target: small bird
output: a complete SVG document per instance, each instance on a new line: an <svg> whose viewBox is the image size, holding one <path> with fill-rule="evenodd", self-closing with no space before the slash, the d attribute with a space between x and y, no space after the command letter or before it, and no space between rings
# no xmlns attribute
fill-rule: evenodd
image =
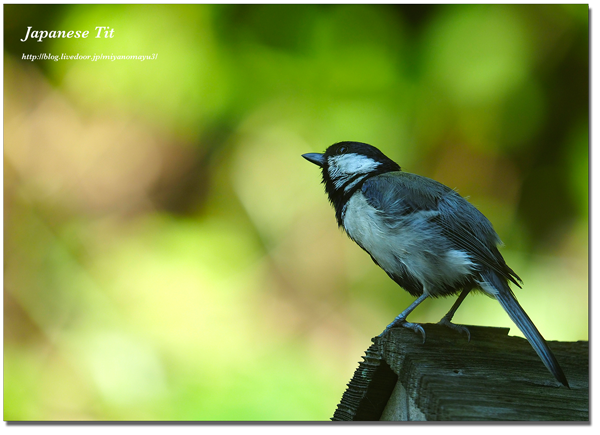
<svg viewBox="0 0 600 435"><path fill-rule="evenodd" d="M426 298L460 294L450 311L438 322L470 336L468 329L464 326L451 323L452 317L470 290L480 290L497 300L526 337L547 368L562 385L569 387L568 382L559 364L542 336L518 302L509 286L508 280L520 287L521 280L507 264L497 248L501 241L487 218L454 190L432 179L402 171L399 165L387 157L378 149L365 143L344 141L332 145L323 153L308 153L301 156L322 168L322 176L325 190L334 209L338 225L401 287L417 298L410 306L395 318L379 336L385 336L393 326L403 326L422 334L425 342L425 332L421 325L406 321L407 316Z"/></svg>

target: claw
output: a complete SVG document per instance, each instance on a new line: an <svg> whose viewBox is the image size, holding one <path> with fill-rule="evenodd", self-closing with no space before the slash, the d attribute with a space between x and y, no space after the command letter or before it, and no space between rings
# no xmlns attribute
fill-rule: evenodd
<svg viewBox="0 0 600 435"><path fill-rule="evenodd" d="M423 339L423 343L425 343L426 334L424 330L421 325L415 323L407 322L406 317L422 302L428 297L428 293L424 291L411 305L395 318L393 322L388 325L385 329L378 337L382 337L388 334L390 329L395 326L402 326L413 330L413 331L421 333Z"/></svg>
<svg viewBox="0 0 600 435"><path fill-rule="evenodd" d="M406 322L402 323L402 326L413 330L414 332L422 334L421 335L423 340L423 344L425 343L426 339L426 334L422 326L417 323Z"/></svg>
<svg viewBox="0 0 600 435"><path fill-rule="evenodd" d="M443 317L438 323L438 324L443 325L447 327L460 333L464 333L468 336L468 341L469 343L471 338L469 329L466 326L452 323L451 321L446 318L448 317Z"/></svg>
<svg viewBox="0 0 600 435"><path fill-rule="evenodd" d="M394 327L399 326L411 329L416 333L420 333L423 339L423 345L426 340L426 334L423 328L420 324L416 323L408 322L404 319L400 318L400 319L396 318L390 325L388 325L385 329L378 337L382 337L388 334L390 330Z"/></svg>

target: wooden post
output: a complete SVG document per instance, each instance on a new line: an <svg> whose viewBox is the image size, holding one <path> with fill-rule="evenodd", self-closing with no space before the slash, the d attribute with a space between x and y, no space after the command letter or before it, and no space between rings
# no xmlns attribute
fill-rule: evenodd
<svg viewBox="0 0 600 435"><path fill-rule="evenodd" d="M349 384L332 420L449 421L453 420L508 421L589 421L589 342L549 342L570 384L570 390L557 382L544 366L525 338L508 336L508 328L469 326L471 342L463 335L437 324L424 324L427 338L423 345L421 335L404 328L395 328L383 339L375 338Z"/></svg>

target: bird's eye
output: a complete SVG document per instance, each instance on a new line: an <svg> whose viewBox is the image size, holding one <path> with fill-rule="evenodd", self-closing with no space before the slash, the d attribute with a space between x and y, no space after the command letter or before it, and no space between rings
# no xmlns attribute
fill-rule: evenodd
<svg viewBox="0 0 600 435"><path fill-rule="evenodd" d="M338 154L344 154L347 150L348 149L344 146L342 146L338 148Z"/></svg>

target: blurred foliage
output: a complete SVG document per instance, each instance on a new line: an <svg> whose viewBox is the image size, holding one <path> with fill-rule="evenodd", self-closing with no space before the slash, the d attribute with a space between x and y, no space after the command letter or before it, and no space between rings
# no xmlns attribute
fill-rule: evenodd
<svg viewBox="0 0 600 435"><path fill-rule="evenodd" d="M299 156L342 140L364 141L377 146L407 169L457 188L488 216L507 245L501 252L526 283L516 294L545 337L556 340L587 340L588 286L589 25L587 5L348 6L344 5L4 5L4 107L4 420L324 420L330 417L370 340L412 300L339 231L321 185L319 171ZM454 320L465 323L514 327L499 305L486 297L469 297ZM114 27L114 38L21 40L28 25L38 30L93 30L98 25ZM155 60L29 61L22 54L159 55ZM426 301L411 317L413 321L436 322L452 304L451 300Z"/></svg>

